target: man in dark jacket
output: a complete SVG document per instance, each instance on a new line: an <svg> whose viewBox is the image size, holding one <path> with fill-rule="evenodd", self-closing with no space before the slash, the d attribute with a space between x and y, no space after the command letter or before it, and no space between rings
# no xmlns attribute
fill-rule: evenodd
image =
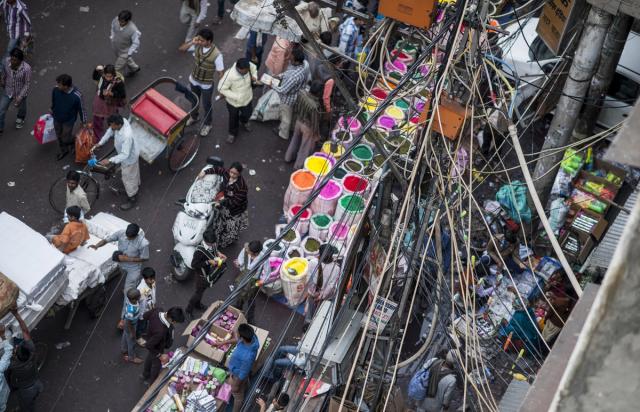
<svg viewBox="0 0 640 412"><path fill-rule="evenodd" d="M172 307L167 312L163 312L156 308L146 312L143 316L143 320L148 322L147 331L147 339L144 347L149 351L144 363L144 368L142 376L145 384L149 385L156 379L160 372L162 364L168 362L168 356L163 353L173 345L173 339L174 325L185 322L185 317L182 308L178 307Z"/></svg>
<svg viewBox="0 0 640 412"><path fill-rule="evenodd" d="M17 392L20 406L20 411L31 412L35 410L35 401L43 389L43 384L38 378L38 371L35 350L35 346L31 338L27 325L18 313L17 306L10 310L19 324L22 333L23 341L16 345L15 353L11 362L7 373L11 390Z"/></svg>
<svg viewBox="0 0 640 412"><path fill-rule="evenodd" d="M207 230L203 235L203 243L196 248L193 256L191 266L195 272L195 290L188 303L186 310L187 315L193 319L193 310L205 310L206 308L201 302L202 297L206 289L211 286L213 282L218 279L221 274L222 265L228 258L217 250L217 241L215 233L211 230ZM213 275L216 270L220 272Z"/></svg>
<svg viewBox="0 0 640 412"><path fill-rule="evenodd" d="M61 74L56 79L56 86L52 92L52 97L51 110L54 121L54 127L58 140L60 148L60 152L57 156L57 160L61 160L70 152L74 145L75 141L73 134L74 123L79 115L83 125L87 124L87 118L82 99L82 95L80 91L73 86L72 79L68 74Z"/></svg>

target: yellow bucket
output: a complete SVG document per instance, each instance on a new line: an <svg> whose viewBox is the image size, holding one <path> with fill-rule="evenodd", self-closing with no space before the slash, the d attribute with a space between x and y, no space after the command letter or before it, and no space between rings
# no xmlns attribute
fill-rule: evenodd
<svg viewBox="0 0 640 412"><path fill-rule="evenodd" d="M378 105L378 101L372 97L367 97L365 101L363 102L362 106L366 111L371 112L375 111Z"/></svg>
<svg viewBox="0 0 640 412"><path fill-rule="evenodd" d="M322 146L322 147L321 151L337 159L341 158L343 156L345 149L343 145L338 143L333 143L335 146L335 151L332 151L332 142L330 141L326 141Z"/></svg>
<svg viewBox="0 0 640 412"><path fill-rule="evenodd" d="M312 155L305 160L304 165L305 169L309 171L316 176L320 177L327 175L333 166L332 161L324 157L316 155Z"/></svg>
<svg viewBox="0 0 640 412"><path fill-rule="evenodd" d="M405 117L405 113L399 108L394 106L390 106L385 110L385 114L389 116L398 121L402 121Z"/></svg>

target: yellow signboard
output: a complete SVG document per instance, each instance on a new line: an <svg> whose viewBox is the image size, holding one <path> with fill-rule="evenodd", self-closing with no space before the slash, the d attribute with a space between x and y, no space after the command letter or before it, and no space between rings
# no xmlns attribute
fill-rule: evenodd
<svg viewBox="0 0 640 412"><path fill-rule="evenodd" d="M537 32L546 44L555 54L559 54L562 47L564 38L568 28L572 26L575 18L571 18L577 13L573 13L575 0L552 0L544 5L539 20L537 28Z"/></svg>

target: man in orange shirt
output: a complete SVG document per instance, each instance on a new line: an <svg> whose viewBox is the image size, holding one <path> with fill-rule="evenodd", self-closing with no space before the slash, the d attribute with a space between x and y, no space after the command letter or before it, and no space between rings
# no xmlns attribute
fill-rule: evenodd
<svg viewBox="0 0 640 412"><path fill-rule="evenodd" d="M52 237L51 241L53 245L64 253L67 254L73 251L89 239L89 233L85 224L80 221L81 209L77 206L71 206L66 209L66 211L69 221L65 226L62 232L58 235Z"/></svg>

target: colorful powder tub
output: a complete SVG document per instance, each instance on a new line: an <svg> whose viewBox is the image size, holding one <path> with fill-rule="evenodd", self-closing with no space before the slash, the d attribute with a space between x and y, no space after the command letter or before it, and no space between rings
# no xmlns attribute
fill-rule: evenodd
<svg viewBox="0 0 640 412"><path fill-rule="evenodd" d="M371 95L376 101L380 102L386 99L388 95L388 92L383 89L379 87L374 87L371 91Z"/></svg>
<svg viewBox="0 0 640 412"><path fill-rule="evenodd" d="M387 115L382 115L381 117L380 115L376 121L376 124L379 128L385 130L383 131L388 131L392 130L396 127L397 123L395 119Z"/></svg>
<svg viewBox="0 0 640 412"><path fill-rule="evenodd" d="M339 243L347 243L348 238L350 231L350 227L348 224L336 221L330 226L329 233L329 238L326 240L332 244Z"/></svg>
<svg viewBox="0 0 640 412"><path fill-rule="evenodd" d="M327 142L323 143L321 151L325 154L335 159L338 159L343 156L345 151L345 147L341 144L336 142L329 141L325 141Z"/></svg>
<svg viewBox="0 0 640 412"><path fill-rule="evenodd" d="M364 168L364 165L359 160L351 158L345 161L342 166L348 173L353 173L357 174L361 172Z"/></svg>
<svg viewBox="0 0 640 412"><path fill-rule="evenodd" d="M338 200L342 194L342 188L339 182L333 180L329 180L320 191L317 197L313 201L310 208L316 213L322 213L330 215L334 214L336 209Z"/></svg>
<svg viewBox="0 0 640 412"><path fill-rule="evenodd" d="M308 232L309 228L309 224L310 218L312 214L311 210L308 208L303 210L300 216L297 221L296 227L298 231L301 236L305 236ZM301 209L302 205L297 204L291 206L287 214L287 222L290 223L293 218Z"/></svg>
<svg viewBox="0 0 640 412"><path fill-rule="evenodd" d="M356 134L360 132L362 126L361 122L357 119L353 117L344 117L344 116L339 118L337 123L342 130L349 130L353 133Z"/></svg>
<svg viewBox="0 0 640 412"><path fill-rule="evenodd" d="M306 258L299 257L286 260L282 265L280 269L280 277L283 293L288 302L289 305L293 307L298 305L304 301L305 295L306 284L308 280L308 272L309 264Z"/></svg>
<svg viewBox="0 0 640 412"><path fill-rule="evenodd" d="M311 236L307 236L302 242L301 246L303 250L304 254L306 258L317 257L319 254L319 249L321 244L321 240Z"/></svg>
<svg viewBox="0 0 640 412"><path fill-rule="evenodd" d="M303 204L307 201L312 190L315 186L317 182L317 176L306 170L298 170L291 174L289 185L284 195L283 210L284 214L288 213L291 206L295 204Z"/></svg>
<svg viewBox="0 0 640 412"><path fill-rule="evenodd" d="M370 146L364 144L360 144L355 146L351 153L352 158L357 160L365 166L372 160L373 156L373 151Z"/></svg>
<svg viewBox="0 0 640 412"><path fill-rule="evenodd" d="M330 215L323 213L315 213L311 218L309 232L309 236L318 239L322 241L326 241L328 236L329 228L333 221L332 217Z"/></svg>
<svg viewBox="0 0 640 412"><path fill-rule="evenodd" d="M368 180L359 175L355 174L348 174L343 180L343 192L345 195L350 194L358 194L363 196L368 192L369 188L369 184Z"/></svg>
<svg viewBox="0 0 640 412"><path fill-rule="evenodd" d="M284 260L283 258L279 257L272 257L274 256L268 258L268 264L264 268L259 280L260 286L274 282L279 279L280 269Z"/></svg>
<svg viewBox="0 0 640 412"><path fill-rule="evenodd" d="M317 177L322 177L328 174L333 166L332 160L334 163L335 161L326 157L317 155L312 155L307 158L304 163L304 168L310 172Z"/></svg>
<svg viewBox="0 0 640 412"><path fill-rule="evenodd" d="M270 255L272 257L277 257L281 255L284 249L282 245L283 244L278 243L277 245L276 243ZM269 239L264 242L263 247L263 251L265 251L275 243L275 239Z"/></svg>
<svg viewBox="0 0 640 412"><path fill-rule="evenodd" d="M351 194L349 195L344 195L339 199L334 216L334 222L344 222L350 225L355 224L362 215L365 208L365 202L362 196L355 194Z"/></svg>

